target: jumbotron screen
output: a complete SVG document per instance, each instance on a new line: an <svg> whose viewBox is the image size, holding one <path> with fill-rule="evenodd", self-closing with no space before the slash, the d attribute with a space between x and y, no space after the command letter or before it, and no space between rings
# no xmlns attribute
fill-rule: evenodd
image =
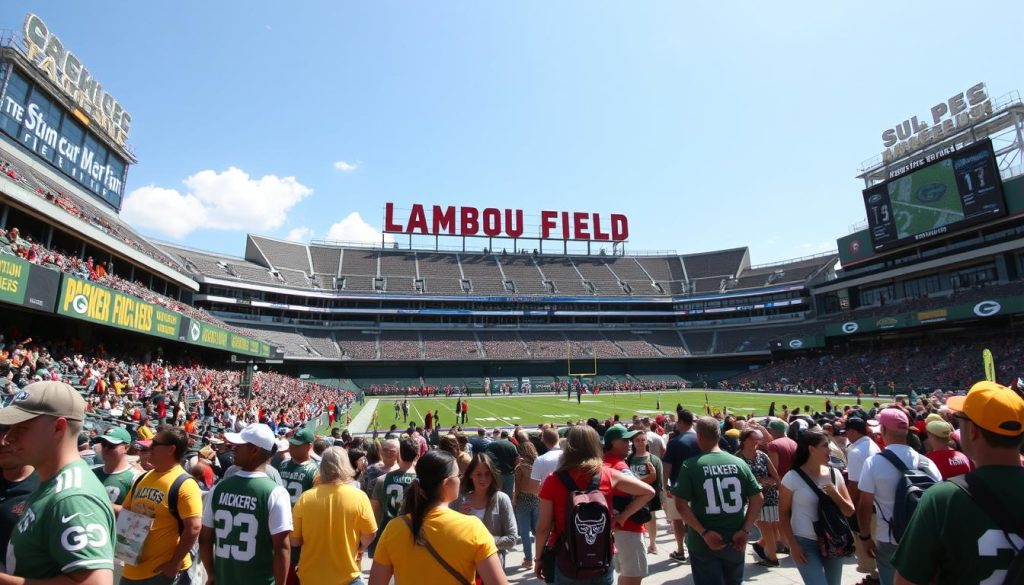
<svg viewBox="0 0 1024 585"><path fill-rule="evenodd" d="M1006 212L1002 186L991 142L985 139L929 161L921 158L908 164L912 167L919 167L863 191L868 221L875 251L887 250L909 243L923 240L1003 216Z"/></svg>

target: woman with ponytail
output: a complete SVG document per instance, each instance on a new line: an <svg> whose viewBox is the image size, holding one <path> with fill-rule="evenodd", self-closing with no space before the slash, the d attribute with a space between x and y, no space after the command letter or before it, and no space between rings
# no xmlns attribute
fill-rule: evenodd
<svg viewBox="0 0 1024 585"><path fill-rule="evenodd" d="M401 516L388 524L377 546L370 574L369 585L388 585L393 576L396 584L451 583L470 584L478 574L487 585L507 585L493 537L477 516L462 514L449 508L449 504L459 497L460 481L456 460L448 452L433 450L420 457L415 466L417 477L406 494Z"/></svg>

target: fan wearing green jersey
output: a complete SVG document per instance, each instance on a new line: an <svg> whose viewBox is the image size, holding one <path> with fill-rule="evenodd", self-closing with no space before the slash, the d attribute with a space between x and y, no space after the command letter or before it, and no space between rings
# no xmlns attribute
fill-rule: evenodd
<svg viewBox="0 0 1024 585"><path fill-rule="evenodd" d="M313 430L309 426L298 429L289 440L288 454L289 458L283 460L275 466L280 473L290 497L290 501L294 505L303 492L312 489L318 469L318 463L311 458L312 448L315 438Z"/></svg>
<svg viewBox="0 0 1024 585"><path fill-rule="evenodd" d="M293 527L291 506L288 492L267 476L264 470L277 448L274 434L267 425L255 422L238 433L225 433L225 439L235 445L235 463L241 470L217 484L211 492L203 514L203 529L200 536L200 552L208 577L207 584L286 585L290 563L290 547L289 536Z"/></svg>
<svg viewBox="0 0 1024 585"><path fill-rule="evenodd" d="M696 423L697 442L703 454L687 460L681 465L673 491L675 504L688 529L687 543L690 548L693 580L695 585L733 585L742 582L746 546L749 533L759 516L764 500L760 485L747 464L742 459L719 450L720 432L719 422L711 417L700 417Z"/></svg>
<svg viewBox="0 0 1024 585"><path fill-rule="evenodd" d="M0 445L12 463L34 466L39 476L39 489L30 496L20 519L12 533L7 550L4 574L0 574L0 583L22 583L28 580L43 584L75 582L86 585L109 585L113 578L113 551L114 515L103 486L78 454L78 438L85 416L85 402L79 393L67 384L56 382L37 382L27 386L13 396L11 405L0 411L0 424L9 428Z"/></svg>
<svg viewBox="0 0 1024 585"><path fill-rule="evenodd" d="M312 428L307 426L298 429L288 441L288 450L289 458L281 460L275 466L279 472L290 497L290 501L293 506L304 492L312 489L319 470L319 464L311 457L315 440L315 435ZM297 582L297 569L302 549L296 546L291 549L291 582Z"/></svg>
<svg viewBox="0 0 1024 585"><path fill-rule="evenodd" d="M417 477L413 467L419 456L419 445L413 438L406 436L399 441L399 457L398 468L380 477L374 487L371 497L371 504L378 527L377 538L371 545L369 551L372 558L376 548L376 544L390 520L399 516L408 491L412 482Z"/></svg>
<svg viewBox="0 0 1024 585"><path fill-rule="evenodd" d="M131 437L127 430L121 427L111 427L99 439L103 464L92 469L104 486L116 514L120 513L121 505L131 488L136 475L136 471L127 459L127 452L131 441Z"/></svg>

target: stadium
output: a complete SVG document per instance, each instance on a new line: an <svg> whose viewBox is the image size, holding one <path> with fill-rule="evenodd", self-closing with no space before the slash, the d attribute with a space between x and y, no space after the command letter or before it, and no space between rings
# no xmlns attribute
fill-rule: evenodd
<svg viewBox="0 0 1024 585"><path fill-rule="evenodd" d="M29 413L0 428L1 456L73 460L54 470L57 491L80 490L86 461L107 493L89 496L96 508L60 516L63 523L101 511L117 522L116 548L103 524L62 529L63 550L106 556L63 564L64 575L115 573L139 584L214 572L216 582L296 583L305 562L362 573L392 570L413 556L388 562L392 520L408 514L409 550L420 554L422 526L473 526L480 557L458 571L531 581L543 561L563 562L570 518L583 541L609 540L598 579L637 583L650 572L661 583L706 569L730 542L731 571L749 564L770 583L790 582L809 569L803 551L816 551L821 571L878 584L882 557L857 549L858 561L879 558L877 570L854 565L854 530L860 547L898 544L873 537L869 524L883 520L881 489L868 488L870 447L940 456L974 474L961 433L1004 453L999 466L1019 472L1021 421L968 417L965 391L977 381L999 410L1024 413L1013 391L1024 396L1024 138L1024 103L1016 91L996 95L980 82L883 133L881 153L861 163L854 174L864 188L844 195L864 206L864 220L837 234L831 251L764 264L754 244L692 251L634 249L629 237L645 231L627 209L587 209L585 197L537 209L430 201L407 204L381 200L380 242L296 241L251 229L233 255L146 236L123 213L133 164L132 115L40 17L29 13L22 32L0 34L0 389L5 413ZM845 541L839 545L794 532L789 522L801 488L817 519L829 494ZM359 525L339 522L342 507L297 518L321 487L339 502L359 502ZM15 513L8 564L35 528L33 507ZM553 511L563 492L604 510L596 520ZM57 392L71 415L21 408L38 393ZM343 526L348 548L310 546L310 534ZM4 496L41 470L28 464L4 469ZM897 518L895 503L883 524L920 539L919 519ZM947 475L905 461L892 469L927 476L926 490ZM177 502L195 478L187 535ZM576 469L565 469L559 445L588 455ZM145 560L143 551L172 544L174 557ZM727 225L729 218L701 217L698 207L687 220ZM729 531L695 523L728 516ZM573 491L571 472L593 483L586 491ZM54 453L23 438L37 435L56 444ZM948 555L966 568L978 552ZM167 538L149 539L161 514ZM58 426L25 435L36 419ZM158 498L151 515L138 486ZM827 482L815 484L802 470L815 468ZM492 506L513 491L500 515ZM427 545L450 575L458 573ZM529 531L538 539L536 566Z"/></svg>
<svg viewBox="0 0 1024 585"><path fill-rule="evenodd" d="M995 344L998 357L1016 358L1016 326L1024 307L1024 219L1023 143L1024 106L1016 93L991 98L983 84L965 91L970 109L939 121L927 137L897 127L899 144L861 166L867 223L837 238L837 252L759 265L748 247L692 253L632 251L628 246L628 216L601 213L484 209L418 206L403 210L386 203L382 231L393 236L375 245L323 241L301 244L252 233L246 237L243 258L147 239L118 217L127 175L136 158L124 143L131 116L119 107L97 105L103 89L71 87L66 72L45 53L46 37L6 38L2 50L2 209L0 225L5 230L3 299L10 328L30 328L51 339L66 337L175 359L186 356L247 374L268 369L358 394L399 396L560 392L566 383L583 383L589 393L678 388L900 393L938 388L961 388L978 375L976 370L949 368L926 357L936 350L965 357Z"/></svg>

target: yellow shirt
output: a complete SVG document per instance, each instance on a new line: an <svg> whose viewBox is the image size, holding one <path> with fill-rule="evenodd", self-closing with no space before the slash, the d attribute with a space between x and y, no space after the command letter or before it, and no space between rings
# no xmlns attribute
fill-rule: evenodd
<svg viewBox="0 0 1024 585"><path fill-rule="evenodd" d="M137 434L140 440L148 440L152 439L155 435L152 429L150 429L148 425L140 425L137 430Z"/></svg>
<svg viewBox="0 0 1024 585"><path fill-rule="evenodd" d="M148 516L154 520L140 555L138 565L125 565L123 576L128 579L141 580L154 576L157 572L157 568L171 559L179 542L178 525L168 506L168 492L175 479L185 472L181 466L176 466L170 470L162 473L154 471L145 476L123 502L123 507L136 513ZM185 481L180 487L178 497L178 514L183 519L202 516L202 495L197 483L193 481ZM187 555L181 569L186 569L192 565Z"/></svg>
<svg viewBox="0 0 1024 585"><path fill-rule="evenodd" d="M361 534L372 534L376 532L377 526L369 499L362 490L345 484L329 484L317 486L302 493L293 510L293 538L302 538L301 555L297 570L302 585L332 585L349 582L360 576L362 570L356 560Z"/></svg>
<svg viewBox="0 0 1024 585"><path fill-rule="evenodd" d="M474 582L476 574L476 563L497 553L493 537L481 521L475 516L462 514L442 505L428 513L420 533L448 563L468 581ZM407 524L400 517L388 523L375 550L374 561L393 567L396 585L418 585L430 583L451 583L453 579L449 572L437 562L424 546L415 545Z"/></svg>

